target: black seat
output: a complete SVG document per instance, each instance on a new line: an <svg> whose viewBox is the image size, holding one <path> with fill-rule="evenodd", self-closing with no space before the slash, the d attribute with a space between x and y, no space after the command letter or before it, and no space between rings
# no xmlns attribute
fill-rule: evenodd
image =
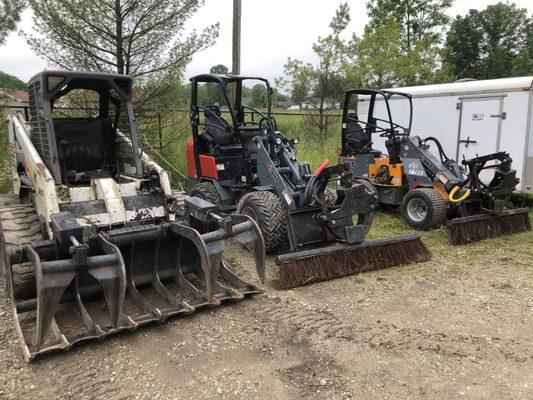
<svg viewBox="0 0 533 400"><path fill-rule="evenodd" d="M54 120L54 126L59 153L60 162L64 171L68 171L87 172L105 168L106 160L105 153L103 149L103 135L105 127L105 123L103 119L91 120L87 120Z"/></svg>
<svg viewBox="0 0 533 400"><path fill-rule="evenodd" d="M374 154L375 157L379 157L381 155L381 151L371 148L372 144L371 135L368 128L362 128L357 120L353 120L348 123L346 130L346 138L349 151L350 155L359 154Z"/></svg>
<svg viewBox="0 0 533 400"><path fill-rule="evenodd" d="M204 135L207 140L220 146L227 146L235 143L235 139L233 133L230 131L231 125L221 118L221 112L219 106L208 106L204 113L206 125Z"/></svg>
<svg viewBox="0 0 533 400"><path fill-rule="evenodd" d="M401 137L395 136L394 139L388 139L385 143L389 157L389 162L392 164L397 164L402 162L400 157L401 151L401 141L402 141Z"/></svg>

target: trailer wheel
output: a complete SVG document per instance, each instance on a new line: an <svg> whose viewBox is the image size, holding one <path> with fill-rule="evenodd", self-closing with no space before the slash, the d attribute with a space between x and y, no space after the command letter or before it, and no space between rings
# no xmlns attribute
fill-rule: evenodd
<svg viewBox="0 0 533 400"><path fill-rule="evenodd" d="M265 191L258 191L246 194L240 200L237 206L237 213L248 215L257 222L262 232L267 252L272 252L279 248L286 241L287 235L287 224L284 206L276 195L271 192Z"/></svg>
<svg viewBox="0 0 533 400"><path fill-rule="evenodd" d="M212 182L201 182L196 185L191 192L190 196L202 198L202 199L214 204L217 205L221 204L222 200L219 193L215 186Z"/></svg>
<svg viewBox="0 0 533 400"><path fill-rule="evenodd" d="M447 211L446 203L440 195L432 188L419 188L409 191L404 197L402 201L401 208L402 215L405 221L414 228L425 230L438 227L444 223L446 219Z"/></svg>

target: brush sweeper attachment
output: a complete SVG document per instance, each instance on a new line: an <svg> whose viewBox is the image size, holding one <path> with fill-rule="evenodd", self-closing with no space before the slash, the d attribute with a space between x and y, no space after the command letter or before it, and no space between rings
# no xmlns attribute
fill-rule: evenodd
<svg viewBox="0 0 533 400"><path fill-rule="evenodd" d="M11 302L13 320L27 360L57 350L67 350L76 343L98 339L123 331L132 330L149 323L162 322L173 316L190 314L201 308L218 306L223 302L240 300L263 291L259 287L242 279L242 275L223 261L226 241L235 241L249 250L259 276L264 281L265 248L260 229L254 220L244 215L225 215L218 206L198 198L185 198L172 191L168 174L138 147L137 133L131 100L132 78L120 75L57 71L45 71L31 79L29 84L31 121L25 121L20 113L8 116L10 146L13 150L12 165L14 194L0 201L0 252L1 270ZM56 105L74 89L77 100L80 90L89 92L89 98L99 98L99 106L80 116L80 109L73 116L62 110L58 117Z"/></svg>

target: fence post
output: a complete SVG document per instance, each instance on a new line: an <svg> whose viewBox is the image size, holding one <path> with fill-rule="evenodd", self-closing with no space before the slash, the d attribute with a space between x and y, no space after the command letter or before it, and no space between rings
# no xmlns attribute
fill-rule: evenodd
<svg viewBox="0 0 533 400"><path fill-rule="evenodd" d="M162 154L163 148L162 129L161 119L161 115L159 111L157 114L158 125L159 143L159 149L161 154Z"/></svg>

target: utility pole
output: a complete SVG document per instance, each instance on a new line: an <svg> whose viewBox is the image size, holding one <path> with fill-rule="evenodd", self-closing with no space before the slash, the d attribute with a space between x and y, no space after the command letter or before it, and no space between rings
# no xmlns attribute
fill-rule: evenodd
<svg viewBox="0 0 533 400"><path fill-rule="evenodd" d="M240 73L240 61L241 39L241 0L233 0L233 27L232 62L232 74L239 75Z"/></svg>

